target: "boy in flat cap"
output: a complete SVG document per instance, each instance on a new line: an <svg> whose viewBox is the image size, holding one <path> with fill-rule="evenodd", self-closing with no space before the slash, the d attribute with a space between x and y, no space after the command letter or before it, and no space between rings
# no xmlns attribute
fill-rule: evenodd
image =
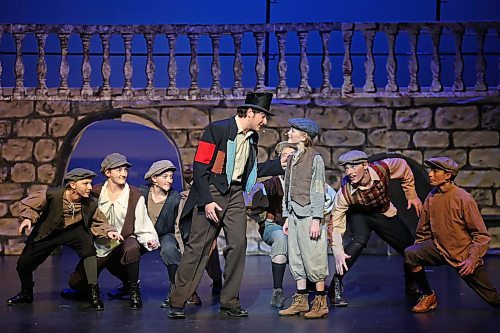
<svg viewBox="0 0 500 333"><path fill-rule="evenodd" d="M245 103L237 108L237 116L210 123L203 133L196 152L193 164L194 181L182 213L183 217L192 213L192 223L190 233L177 271L175 288L170 297L171 310L169 312L169 318L185 318L184 307L187 300L197 288L208 260L214 240L223 227L228 242L225 251L224 283L220 297L220 313L231 316L242 317L248 316L248 312L241 307L238 295L245 265L246 251L246 214L243 191L250 191L257 177L277 175L283 173L280 161L275 160L257 164L258 131L267 124L267 116L274 116L270 111L272 93L248 93Z"/></svg>
<svg viewBox="0 0 500 333"><path fill-rule="evenodd" d="M290 307L279 311L280 316L296 315L303 311L305 319L313 319L325 317L328 313L328 308L325 289L325 280L328 275L327 240L326 226L324 222L325 186L325 171L324 162L320 154L312 148L313 141L319 132L319 127L313 120L306 118L293 118L289 120L291 127L287 134L289 143L297 144L298 149L296 153L288 159L286 168L283 204L283 216L285 220L283 227L284 233L288 235L288 253L289 267L297 286L297 290ZM308 300L307 279L316 285L316 294L310 310Z"/></svg>
<svg viewBox="0 0 500 333"><path fill-rule="evenodd" d="M53 251L62 245L70 246L81 258L85 267L89 293L88 297L91 307L97 311L105 309L100 297L97 279L97 269L96 252L93 242L93 236L109 239L118 240L123 239L115 228L108 224L105 216L98 208L97 199L91 196L91 183L96 174L92 171L80 168L76 168L68 172L64 179L65 187L54 187L32 193L20 202L19 206L21 224L18 231L21 236L25 228L30 234L26 240L26 244L18 260L16 268L21 282L21 291L15 296L7 300L7 304L12 305L33 302L33 271L46 260Z"/></svg>
<svg viewBox="0 0 500 333"><path fill-rule="evenodd" d="M415 245L408 247L405 251L405 260L415 274L423 276L417 280L424 295L412 309L413 313L427 312L437 308L437 299L427 280L423 274L424 270L422 266L451 265L465 282L471 288L490 305L496 308L500 307L500 294L490 281L484 269L483 263L483 257L486 253L491 238L487 230L477 205L471 194L456 185L453 181L458 173L458 164L448 157L432 157L423 162L429 167L428 175L431 185L435 187L428 195L423 206L423 211L417 227Z"/></svg>
<svg viewBox="0 0 500 333"><path fill-rule="evenodd" d="M123 242L119 242L99 239L94 242L98 259L98 274L105 268L121 279L124 285L121 291L114 293L119 295L121 294L130 293L130 309L140 309L142 305L139 283L139 264L141 254L159 247L158 235L148 215L144 199L141 190L127 183L128 169L131 165L123 154L113 153L106 156L101 165L101 171L107 178L105 183L93 187L93 191L98 197L99 208L106 216L110 224L116 228L123 238ZM81 291L85 285L85 268L81 260L71 275L69 281L70 289L62 290L63 297L75 298L70 294L74 291Z"/></svg>
<svg viewBox="0 0 500 333"><path fill-rule="evenodd" d="M410 230L397 214L397 210L391 202L388 192L389 179L399 179L410 209L413 205L419 217L422 204L415 191L414 178L412 171L404 159L398 158L387 158L379 161L368 163L367 155L363 151L353 150L339 156L339 165L343 167L346 175L342 180L341 188L337 193L331 216L332 230L332 248L335 258L336 272L330 285L329 296L331 303L335 306L348 306L343 294L343 279L347 271L352 267L367 244L372 231L385 241L400 254L404 255L404 249L414 243L414 238ZM415 286L414 279L408 265L404 265L405 277L405 291L408 296L418 296L418 291ZM350 241L344 250L342 238L348 223L351 233Z"/></svg>
<svg viewBox="0 0 500 333"><path fill-rule="evenodd" d="M160 255L163 262L166 266L170 284L169 292L161 307L169 307L169 299L171 291L174 287L175 283L175 276L181 257L181 251L179 243L175 235L175 228L181 196L172 186L174 178L174 173L177 169L170 160L160 160L153 163L143 178L148 181L148 185L141 188L146 204L148 214L154 225L160 241ZM201 300L196 291L187 302L201 306Z"/></svg>

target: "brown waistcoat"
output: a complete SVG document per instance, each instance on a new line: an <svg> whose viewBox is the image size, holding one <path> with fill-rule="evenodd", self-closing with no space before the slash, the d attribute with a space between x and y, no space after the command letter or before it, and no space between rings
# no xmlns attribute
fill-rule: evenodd
<svg viewBox="0 0 500 333"><path fill-rule="evenodd" d="M312 172L313 162L316 155L320 154L312 148L310 147L304 151L295 164L291 166L293 158L288 159L287 171L293 169L292 175L288 172L286 172L285 181L285 201L288 197L288 191L290 191L291 200L303 206L310 204L310 192L312 177Z"/></svg>

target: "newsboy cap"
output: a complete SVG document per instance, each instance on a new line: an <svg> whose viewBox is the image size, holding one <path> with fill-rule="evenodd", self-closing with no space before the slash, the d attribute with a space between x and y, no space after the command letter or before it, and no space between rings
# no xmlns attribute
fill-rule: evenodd
<svg viewBox="0 0 500 333"><path fill-rule="evenodd" d="M273 94L265 92L249 92L246 96L245 103L237 107L240 109L251 108L259 112L263 112L267 115L272 116L276 116L270 112L270 108L272 100Z"/></svg>
<svg viewBox="0 0 500 333"><path fill-rule="evenodd" d="M96 177L96 173L90 170L82 168L75 168L66 173L64 177L64 183L67 184L72 181L77 181L85 179L91 179L95 177Z"/></svg>
<svg viewBox="0 0 500 333"><path fill-rule="evenodd" d="M309 135L311 139L313 139L317 136L319 132L319 128L316 122L313 120L306 118L291 118L288 120L291 126L305 132Z"/></svg>
<svg viewBox="0 0 500 333"><path fill-rule="evenodd" d="M159 175L167 171L176 171L176 168L173 163L169 160L161 160L154 162L144 176L144 179L148 179L154 176Z"/></svg>
<svg viewBox="0 0 500 333"><path fill-rule="evenodd" d="M283 142L279 142L275 147L274 152L276 158L280 156L282 152L285 148L291 148L295 150L295 151L299 149L295 143L290 143L287 141L281 141Z"/></svg>
<svg viewBox="0 0 500 333"><path fill-rule="evenodd" d="M368 158L365 152L358 150L352 150L345 153L340 156L338 162L340 166L344 166L347 164L360 164L366 162L367 162Z"/></svg>
<svg viewBox="0 0 500 333"><path fill-rule="evenodd" d="M107 155L101 163L101 168L100 172L104 174L106 170L117 168L123 166L131 167L132 165L128 162L126 157L123 155L119 153L112 153L108 155Z"/></svg>
<svg viewBox="0 0 500 333"><path fill-rule="evenodd" d="M458 169L459 169L458 165L455 161L448 157L431 157L433 158L429 158L424 161L425 164L432 168L436 168L450 173L455 176L458 174Z"/></svg>

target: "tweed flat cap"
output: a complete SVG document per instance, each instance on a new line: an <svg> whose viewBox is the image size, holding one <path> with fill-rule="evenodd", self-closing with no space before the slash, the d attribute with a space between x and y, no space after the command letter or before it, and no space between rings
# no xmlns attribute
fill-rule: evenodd
<svg viewBox="0 0 500 333"><path fill-rule="evenodd" d="M161 160L154 162L144 176L144 179L148 179L154 176L159 175L167 171L176 171L176 168L173 163L169 160Z"/></svg>
<svg viewBox="0 0 500 333"><path fill-rule="evenodd" d="M295 150L299 149L295 143L290 143L286 141L281 141L283 142L279 142L275 147L274 152L276 158L280 156L282 152L285 148L291 148Z"/></svg>
<svg viewBox="0 0 500 333"><path fill-rule="evenodd" d="M455 176L458 174L459 169L458 165L455 161L448 157L431 157L433 158L429 158L424 161L425 164L432 168L436 168L450 173Z"/></svg>
<svg viewBox="0 0 500 333"><path fill-rule="evenodd" d="M100 172L104 174L106 170L117 168L123 166L131 167L132 165L128 162L126 157L124 155L117 153L112 153L108 155L107 155L101 163L101 168Z"/></svg>
<svg viewBox="0 0 500 333"><path fill-rule="evenodd" d="M66 184L72 181L77 181L85 179L91 179L95 177L96 177L96 173L90 170L82 168L75 168L66 173L64 177L64 183Z"/></svg>
<svg viewBox="0 0 500 333"><path fill-rule="evenodd" d="M290 118L288 121L292 127L296 128L305 132L313 139L317 136L319 132L319 128L316 122L313 120L306 118Z"/></svg>
<svg viewBox="0 0 500 333"><path fill-rule="evenodd" d="M358 150L350 150L352 151L347 152L340 156L338 162L340 166L343 166L347 164L360 164L366 162L367 162L368 158L365 152Z"/></svg>
<svg viewBox="0 0 500 333"><path fill-rule="evenodd" d="M272 100L273 94L265 92L249 92L246 96L245 101L243 105L238 106L238 109L245 108L251 108L260 112L264 112L266 114L270 116L276 116L270 112L270 108Z"/></svg>

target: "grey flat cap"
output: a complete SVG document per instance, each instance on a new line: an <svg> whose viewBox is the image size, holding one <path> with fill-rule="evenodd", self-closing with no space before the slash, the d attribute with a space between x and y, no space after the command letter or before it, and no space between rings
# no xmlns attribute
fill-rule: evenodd
<svg viewBox="0 0 500 333"><path fill-rule="evenodd" d="M128 162L126 157L124 155L117 153L112 153L108 155L107 155L101 163L101 168L100 172L104 174L106 170L117 168L123 166L131 167L132 165Z"/></svg>
<svg viewBox="0 0 500 333"><path fill-rule="evenodd" d="M429 158L424 161L425 164L432 168L436 168L450 173L455 176L458 174L459 169L458 165L455 161L448 157L431 157L433 158Z"/></svg>
<svg viewBox="0 0 500 333"><path fill-rule="evenodd" d="M367 162L368 158L365 152L358 150L352 150L350 151L345 153L340 156L338 162L340 166L343 166L347 164L360 164L366 162Z"/></svg>
<svg viewBox="0 0 500 333"><path fill-rule="evenodd" d="M316 122L313 120L306 118L291 118L288 120L291 126L305 132L309 135L311 139L313 139L317 136L319 132L319 128Z"/></svg>
<svg viewBox="0 0 500 333"><path fill-rule="evenodd" d="M95 177L96 177L96 173L90 170L82 168L75 168L66 173L64 177L64 183L66 184L72 181L77 181L85 179L91 179Z"/></svg>
<svg viewBox="0 0 500 333"><path fill-rule="evenodd" d="M294 143L290 143L286 141L281 141L283 142L279 142L275 147L274 152L276 158L280 156L282 152L285 148L291 148L295 150L298 150L298 148L296 144Z"/></svg>
<svg viewBox="0 0 500 333"><path fill-rule="evenodd" d="M167 171L176 171L176 168L173 163L169 160L161 160L154 162L144 176L144 179L148 179L154 176L159 175Z"/></svg>

